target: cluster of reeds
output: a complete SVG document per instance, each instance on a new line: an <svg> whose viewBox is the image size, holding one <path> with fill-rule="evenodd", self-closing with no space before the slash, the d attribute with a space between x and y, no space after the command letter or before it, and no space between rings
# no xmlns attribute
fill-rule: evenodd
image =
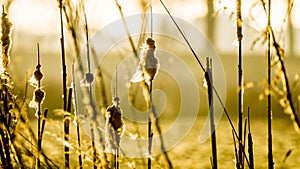
<svg viewBox="0 0 300 169"><path fill-rule="evenodd" d="M10 36L12 24L9 20L3 6L3 10L1 20L2 35L1 38L2 45L1 68L1 74L0 78L1 82L0 94L1 100L0 119L1 117L0 124L0 129L1 141L0 145L1 157L1 161L2 167L7 168L12 168L15 154L13 153L14 149L12 145L12 139L17 122L16 119L16 113L14 112L15 102L12 83L8 73L9 59L9 51L11 44L11 38Z"/></svg>
<svg viewBox="0 0 300 169"><path fill-rule="evenodd" d="M1 79L0 100L1 98L0 121L1 126L0 129L1 138L0 142L1 160L1 168L31 168L35 166L39 168L42 167L52 167L56 166L43 152L41 148L42 142L42 137L45 126L45 120L48 111L47 109L41 114L41 105L43 101L45 93L41 88L41 80L43 76L40 70L41 66L39 62L39 50L38 53L38 63L31 79L32 84L36 89L32 100L29 105L33 106L36 110L36 114L38 118L38 126L37 139L27 117L27 109L28 101L26 98L28 82L26 82L24 99L22 100L15 94L14 85L9 73L10 49L12 41L11 36L12 24L9 19L7 14L4 10L4 5L1 20L2 35L1 36L2 51L1 62Z"/></svg>
<svg viewBox="0 0 300 169"><path fill-rule="evenodd" d="M70 155L74 152L71 143L70 131L72 127L71 122L73 118L76 129L77 139L75 151L78 156L78 168L83 168L88 157L92 159L92 167L97 168L114 168L119 169L122 156L121 141L126 129L120 104L120 100L116 92L112 101L112 105L108 106L101 67L97 65L97 75L93 74L91 68L91 57L97 58L92 46L90 46L88 23L83 0L79 0L74 4L69 1L59 0L60 23L61 33L60 43L61 45L63 102L62 109L64 114L63 123L64 168L72 168ZM44 168L58 167L56 163L45 155L42 148L43 137L48 109L42 109L42 104L45 98L45 93L42 88L43 74L41 70L39 43L37 47L37 64L30 82L35 89L31 103L26 100L27 82L25 89L25 96L22 103L17 102L12 80L9 75L9 66L10 58L9 53L11 45L11 33L12 25L3 8L1 23L1 41L2 49L0 71L0 156L2 168ZM241 0L236 0L236 22L238 45L238 124L236 129L229 114L216 89L213 82L213 68L211 59L207 59L206 69L185 35L165 4L159 0L185 41L204 74L206 79L210 113L211 143L212 154L211 159L211 168L218 169L217 141L216 128L214 122L214 104L215 100L221 104L232 130L235 158L235 168L242 169L247 167L254 169L254 158L252 134L250 127L250 108L248 108L248 117L244 119L243 97L244 89L243 61L242 52L243 23L241 7ZM173 168L172 163L164 146L162 132L153 102L152 94L153 82L159 68L159 62L155 54L156 47L152 29L152 8L150 3L142 2L145 15L144 21L148 19L145 12L150 11L151 17L151 36L146 39L145 26L141 33L140 42L136 45L130 34L121 5L117 0L115 2L119 10L135 58L137 62L137 70L130 82L137 83L141 86L147 106L148 125L147 132L148 145L147 152L141 152L146 155L148 169L153 166L152 143L155 128L159 137L162 156L164 157L167 168ZM284 60L284 51L277 40L270 21L271 15L271 1L269 0L267 5L261 1L268 19L268 23L265 32L268 43L267 49L268 67L267 81L268 111L268 168L274 168L272 144L272 129L271 98L275 87L281 80L284 93L279 101L285 112L290 115L298 130L300 127L300 123L294 103ZM77 90L82 90L84 97L89 102L85 105L88 112L91 139L87 141L91 148L90 154L82 153L82 143L81 126L79 115L78 103ZM73 44L72 82L68 90L67 68L65 43L66 39L64 35L65 27L70 34L70 39ZM37 133L36 137L27 117L27 105L35 109L37 120ZM99 112L96 106L96 102L93 96L93 86L97 82L100 89ZM83 63L83 58L79 57L82 43L86 44L86 67ZM277 65L277 72L276 79L272 82L271 76L272 62ZM99 118L105 118L105 129L98 128ZM80 89L76 88L76 72L82 80ZM272 47L276 55L276 60L272 60L271 55ZM135 97L130 91L129 99L132 103ZM139 134L138 124L134 132ZM142 46L141 51L138 51L136 46ZM73 102L74 116L72 113L72 100ZM136 168L130 162L129 167ZM84 22L79 18L84 18ZM133 90L130 85L129 90ZM110 154L114 158L109 158Z"/></svg>

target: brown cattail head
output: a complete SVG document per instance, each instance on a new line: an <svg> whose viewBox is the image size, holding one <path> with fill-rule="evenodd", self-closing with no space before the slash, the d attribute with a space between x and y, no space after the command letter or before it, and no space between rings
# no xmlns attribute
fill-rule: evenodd
<svg viewBox="0 0 300 169"><path fill-rule="evenodd" d="M117 97L116 96L113 100L113 105L108 107L106 111L106 116L105 114L106 120L106 127L105 133L106 137L106 141L108 145L108 151L112 150L111 149L115 150L119 148L121 141L121 139L124 133L125 129L125 125L123 119L122 111L119 106L119 98Z"/></svg>
<svg viewBox="0 0 300 169"><path fill-rule="evenodd" d="M29 107L34 108L38 111L38 105L43 103L45 97L45 93L44 91L40 89L36 89L34 92L34 95L32 100L30 101L29 106ZM37 114L36 115L37 117Z"/></svg>
<svg viewBox="0 0 300 169"><path fill-rule="evenodd" d="M36 70L34 72L34 78L36 81L40 81L43 77L43 75L40 69L41 66L39 64L36 66Z"/></svg>
<svg viewBox="0 0 300 169"><path fill-rule="evenodd" d="M8 18L7 15L3 9L3 11L1 19L1 29L2 37L1 35L2 51L2 58L1 56L2 65L1 65L3 70L1 71L6 71L8 70L9 58L9 52L11 44L11 32L12 24Z"/></svg>
<svg viewBox="0 0 300 169"><path fill-rule="evenodd" d="M155 51L156 45L155 47L155 42L152 38L148 38L144 44L143 44L140 56L140 61L136 72L133 77L132 76L131 82L139 82L144 80L148 82L152 81L155 77L158 69L159 69L159 63L158 59L155 55Z"/></svg>
<svg viewBox="0 0 300 169"><path fill-rule="evenodd" d="M36 90L35 90L34 94L35 98L34 101L38 103L42 103L44 99L45 92L43 90L39 89L38 89Z"/></svg>

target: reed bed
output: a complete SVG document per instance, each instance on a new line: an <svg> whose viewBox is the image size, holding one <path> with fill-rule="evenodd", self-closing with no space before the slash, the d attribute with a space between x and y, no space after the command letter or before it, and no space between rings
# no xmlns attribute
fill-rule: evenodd
<svg viewBox="0 0 300 169"><path fill-rule="evenodd" d="M200 145L195 139L200 130L200 123L195 124L195 129L179 144L188 144L176 154L179 146L175 146L173 150L166 149L168 143L163 135L172 121L162 117L156 109L156 104L159 100L154 94L159 85L170 85L162 79L164 72L160 70L160 66L164 67L165 62L159 62L161 56L157 54L159 45L164 43L154 30L156 20L153 16L154 2L143 1L139 4L143 12L140 36L133 35L126 19L126 12L119 0L114 2L125 30L127 44L126 52L132 53L132 60L136 66L136 71L130 79L122 77L118 81L118 73L116 77L114 87L108 85L111 74L99 58L96 48L92 42L88 10L85 6L87 2L80 0L74 2L59 0L57 10L59 34L60 54L61 64L53 65L53 69L62 69L61 82L62 91L53 93L62 96L62 100L52 101L61 103L61 108L54 110L42 107L51 106L45 104L47 86L42 80L47 79L47 73L42 72L42 62L44 67L48 65L44 60L44 51L39 51L42 44L37 43L37 62L31 78L27 78L24 89L15 89L15 84L11 76L15 70L10 69L10 63L15 60L10 55L11 46L14 42L12 36L13 25L9 18L8 12L12 1L8 2L3 8L1 19L1 34L0 97L0 168L110 168L114 169L127 168L183 168L206 167L216 169L230 166L239 169L248 168L252 169L262 167L260 163L264 160L268 161L266 165L270 169L279 166L284 169L293 154L299 154L299 146L282 150L278 149L279 142L275 136L278 131L273 123L279 123L272 115L273 104L279 104L292 121L295 129L299 132L300 124L298 107L295 102L296 94L291 89L297 85L292 86L288 74L288 68L285 61L285 51L271 24L271 1L260 1L254 4L261 7L267 19L266 27L262 34L267 41L266 50L267 65L266 84L263 95L267 96L265 117L264 121L258 128L250 105L248 109L248 116L244 116L245 93L250 91L245 80L247 76L243 68L248 63L243 60L243 52L242 41L245 35L242 30L248 25L242 14L242 0L236 0L236 10L232 12L235 16L236 36L238 44L237 91L237 110L232 112L221 98L218 88L213 84L217 81L214 69L213 61L208 55L205 68L199 52L195 50L185 31L173 15L168 3L162 0L156 2L165 12L173 24L167 26L173 28L182 39L187 48L184 52L186 58L197 65L198 72L205 74L201 78L205 79L206 88L202 91L206 98L209 115L211 142ZM141 106L147 118L146 123L142 124L126 119L128 112L124 112L121 108L127 103L119 98L125 98L122 91L119 97L118 88L120 83L127 83L128 97L130 103L141 102L146 104ZM139 149L139 157L131 157L124 151L127 145L122 143L131 139ZM222 122L220 129L215 122L215 102L221 105L226 117ZM298 135L291 131L287 124L288 131L295 141L299 139ZM118 68L119 63L112 59L109 66ZM263 145L257 137L265 134L262 140L267 142L267 146ZM232 114L237 112L237 124L235 125ZM33 90L31 102L29 98L28 90ZM145 149L142 145L140 140L147 140ZM23 90L24 96L20 98L18 90ZM35 111L36 119L32 119L31 111ZM196 121L203 123L202 115ZM213 9L213 3L209 3L209 10ZM262 134L261 125L265 128L266 132ZM136 109L131 107L131 116ZM278 154L281 154L282 160L279 160ZM109 102L108 96L114 98ZM289 12L293 5L289 4ZM29 88L29 82L34 89ZM95 93L100 96L95 99ZM267 147L267 152L261 153ZM166 109L166 112L175 111ZM69 41L71 48L67 47ZM211 38L216 36L209 34ZM201 79L197 79L200 85ZM261 156L267 154L266 158Z"/></svg>

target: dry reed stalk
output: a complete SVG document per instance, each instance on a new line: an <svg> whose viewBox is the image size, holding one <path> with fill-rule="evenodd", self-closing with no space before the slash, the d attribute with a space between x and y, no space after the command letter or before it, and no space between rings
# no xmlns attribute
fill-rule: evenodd
<svg viewBox="0 0 300 169"><path fill-rule="evenodd" d="M234 147L235 152L234 150L235 154L235 161L234 159L235 163L235 168L238 169L240 165L238 158L238 149L236 145L236 143L235 134L233 130L232 129L232 134Z"/></svg>
<svg viewBox="0 0 300 169"><path fill-rule="evenodd" d="M29 105L31 107L36 109L36 115L38 119L37 123L38 131L38 147L37 164L37 168L40 168L41 166L40 159L40 155L42 151L42 147L41 149L42 144L41 125L42 121L42 117L43 115L41 111L41 106L43 102L45 97L45 93L41 88L41 81L43 77L43 75L41 71L40 56L39 44L37 44L37 59L38 63L32 77L31 77L30 81L32 84L36 89L34 92L34 95L32 100Z"/></svg>
<svg viewBox="0 0 300 169"><path fill-rule="evenodd" d="M181 35L188 46L194 57L201 68L202 71L205 72L205 69L199 58L194 50L191 45L187 38L177 23L174 18L171 14L169 10L165 4L162 0L160 0L160 2L164 8L174 24ZM213 85L213 90L217 97L217 98L223 109L227 119L237 139L240 140L240 139L236 130L231 119L227 110L224 103L223 102L216 88ZM239 142L239 146L242 147L242 152L244 155L247 163L249 166L249 162L242 144L242 142Z"/></svg>
<svg viewBox="0 0 300 169"><path fill-rule="evenodd" d="M105 135L107 146L107 150L106 151L114 153L114 168L118 169L119 167L119 151L122 138L123 135L125 130L125 124L123 120L123 115L122 111L120 107L119 99L117 96L113 98L113 105L108 107L106 111L106 115L105 121L106 119L105 130Z"/></svg>
<svg viewBox="0 0 300 169"><path fill-rule="evenodd" d="M267 108L268 126L268 167L269 169L273 169L274 167L273 157L272 142L272 118L271 97L271 35L270 37L271 31L271 0L268 0L268 11L267 15L268 19L267 30L267 39L268 43L267 48L267 58L268 62L267 69L267 82L268 98Z"/></svg>
<svg viewBox="0 0 300 169"><path fill-rule="evenodd" d="M119 0L115 0L115 3L118 8L120 15L122 19L123 24L125 28L126 32L128 36L128 39L132 48L134 54L137 59L138 57L137 51L132 38L130 34L129 29L126 22L122 8L118 1Z"/></svg>
<svg viewBox="0 0 300 169"><path fill-rule="evenodd" d="M136 100L134 96L134 93L131 83L129 83L128 91L128 95L129 101L132 105L135 105L135 102ZM134 129L136 130L132 131L137 134L138 138L141 135L138 123L137 124L137 120L136 116L133 115L132 118L133 116L133 121ZM136 144L138 145L140 156L144 155L143 154L142 147L140 143L136 138L135 141L136 139ZM146 162L142 159L142 166L146 166ZM131 110L131 114L132 113L136 110L131 106L130 105Z"/></svg>
<svg viewBox="0 0 300 169"><path fill-rule="evenodd" d="M63 109L66 115L67 109L67 77L66 66L65 53L64 38L63 13L63 0L59 0L60 21L60 26L61 36L60 41L62 65L62 72L63 94ZM69 160L70 162L69 155L69 149L68 144L65 143L64 145L65 163L65 168L70 168L70 167ZM67 142L68 142L68 138L66 129L68 128L66 123L64 121L64 141ZM64 120L66 117L65 116L64 114Z"/></svg>
<svg viewBox="0 0 300 169"><path fill-rule="evenodd" d="M149 97L145 96L146 100L148 100L147 102L148 114L148 168L151 168L151 158L152 140L153 136L152 127L152 123L151 114L153 114L152 91L152 82L155 77L159 67L158 59L156 58L154 53L155 51L155 42L152 38L148 38L144 44L143 44L140 56L140 61L138 65L136 73L133 76L131 80L132 83L140 82L145 81L148 86L148 93Z"/></svg>
<svg viewBox="0 0 300 169"><path fill-rule="evenodd" d="M250 165L249 163L249 169L254 169L254 161L253 146L253 141L251 132L250 123L250 109L248 106L248 137L247 135L248 141L248 147L249 161Z"/></svg>
<svg viewBox="0 0 300 169"><path fill-rule="evenodd" d="M82 157L81 148L81 143L80 132L79 123L79 119L77 115L78 111L77 97L76 90L76 86L75 73L75 69L74 60L73 58L72 71L72 80L73 96L73 103L75 111L74 112L74 122L73 122L76 127L77 137L77 148L78 158L79 168L82 169L83 167Z"/></svg>
<svg viewBox="0 0 300 169"><path fill-rule="evenodd" d="M93 158L94 168L97 168L98 162L97 152L95 143L95 131L94 129L97 122L97 113L93 100L92 84L94 80L94 76L91 71L90 52L89 41L88 26L86 14L83 7L84 18L85 22L84 27L85 28L86 44L87 54L86 52L87 59L87 63L88 71L85 75L85 79L82 80L85 81L86 85L88 88L88 92L90 103L92 110L91 121L92 119L91 126L92 146L93 150ZM101 164L101 162L98 163Z"/></svg>
<svg viewBox="0 0 300 169"><path fill-rule="evenodd" d="M237 30L238 50L238 126L239 142L243 142L243 97L244 89L243 74L243 70L242 43L243 34L242 33L242 17L241 4L241 0L236 0L236 24ZM244 167L244 162L243 151L244 151L242 146L240 144L239 149L239 154L238 152L239 159L241 166L238 168L243 169Z"/></svg>
<svg viewBox="0 0 300 169"><path fill-rule="evenodd" d="M212 66L212 59L209 59L207 56L206 61L206 68L205 77L207 84L208 96L210 115L210 119L211 133L211 137L212 155L212 169L216 169L218 168L217 157L217 148L216 137L216 133L214 119L214 110L213 106L214 102L213 97L213 85Z"/></svg>
<svg viewBox="0 0 300 169"><path fill-rule="evenodd" d="M64 111L64 152L69 154L65 154L65 163L68 163L67 166L70 166L70 147L69 149L70 141L70 123L71 119L70 115L71 109L72 91L72 88L69 88L68 96L67 107L66 111Z"/></svg>
<svg viewBox="0 0 300 169"><path fill-rule="evenodd" d="M273 41L272 40L271 46L274 47L276 54L277 57L279 62L275 62L280 65L280 75L282 72L283 78L281 78L281 74L279 79L282 80L284 87L283 86L285 93L286 97L282 99L282 100L286 102L282 104L280 103L283 108L285 109L285 114L286 112L290 116L294 123L295 128L299 133L300 125L300 121L292 99L292 93L290 87L289 80L286 67L284 61L285 56L285 52L284 50L278 42L277 40L273 29L271 25L266 31L266 32L269 31ZM267 10L265 2L262 0L261 1L262 5L265 12L268 16L268 10ZM289 11L291 10L290 8Z"/></svg>
<svg viewBox="0 0 300 169"><path fill-rule="evenodd" d="M161 136L162 131L159 124L159 120L157 118L157 114L155 110L155 108L152 104L152 113L155 119L157 119L155 122L155 126L157 130L160 137L159 137L161 144L161 150L170 168L172 168L172 164L170 159L165 149L164 142L162 135ZM128 28L121 5L119 4L117 0L116 1L116 5L118 8L124 25L127 33L130 44L134 54L135 58L136 61L139 62L139 59L138 54L136 48L134 44ZM149 87L145 81L144 81L140 83L141 88L142 87L144 95L146 93L145 98L146 102L150 97L146 96L147 95L149 95ZM142 35L145 35L142 32L140 37L145 37ZM142 31L144 31L145 26L144 28L142 25Z"/></svg>

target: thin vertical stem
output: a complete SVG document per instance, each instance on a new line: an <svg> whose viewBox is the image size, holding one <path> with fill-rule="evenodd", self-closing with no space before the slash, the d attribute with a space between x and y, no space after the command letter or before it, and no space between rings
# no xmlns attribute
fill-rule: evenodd
<svg viewBox="0 0 300 169"><path fill-rule="evenodd" d="M63 20L63 0L59 0L60 18L61 37L60 39L61 49L61 51L62 66L63 78L63 110L66 111L67 111L67 79L66 66L65 55L64 38ZM69 148L66 143L64 146L65 162L65 168L69 168ZM67 133L65 133L65 138L64 136L65 142L68 142L67 137L66 138ZM64 123L64 127L65 129L67 128L66 123ZM66 131L67 130L63 131L66 132Z"/></svg>
<svg viewBox="0 0 300 169"><path fill-rule="evenodd" d="M268 97L268 103L267 107L268 119L268 167L269 169L273 169L274 167L272 149L272 119L271 100L271 38L270 34L271 28L271 0L268 0L268 21L267 30L268 50L267 59L268 64L267 71L267 77L268 85L267 83Z"/></svg>
<svg viewBox="0 0 300 169"><path fill-rule="evenodd" d="M67 108L67 78L66 67L65 54L64 37L63 20L63 7L62 0L59 0L60 16L61 38L60 37L61 51L62 66L63 76L63 108L65 112Z"/></svg>
<svg viewBox="0 0 300 169"><path fill-rule="evenodd" d="M97 155L95 143L95 137L93 123L92 121L90 124L92 141L93 156L93 165L94 169L97 169Z"/></svg>
<svg viewBox="0 0 300 169"><path fill-rule="evenodd" d="M118 169L119 169L119 146L116 150L115 154L116 153L115 157L116 155L115 162L115 168Z"/></svg>
<svg viewBox="0 0 300 169"><path fill-rule="evenodd" d="M88 27L86 14L84 11L85 23L85 27L86 39L87 45L86 43L87 53L87 58L88 72L91 73L91 69L90 64L91 66L90 61L90 52L89 48L90 50L89 44L89 40Z"/></svg>
<svg viewBox="0 0 300 169"><path fill-rule="evenodd" d="M70 156L69 151L70 153L69 146L69 142L70 138L69 134L70 128L70 116L71 108L72 92L72 88L69 88L68 98L67 109L64 113L64 139L65 145L64 149L66 154L65 155L66 164L67 162L69 166L70 164L69 165L70 160Z"/></svg>
<svg viewBox="0 0 300 169"><path fill-rule="evenodd" d="M75 64L74 66L75 59L73 59L72 68L72 82L73 80L72 86L74 94L73 93L74 97L74 107L75 111L74 116L76 126L77 136L78 148L77 146L78 152L78 156L79 168L81 169L83 168L82 164L83 166L81 151L81 142L80 135L79 120L77 116L78 111L77 102L76 86L75 73Z"/></svg>
<svg viewBox="0 0 300 169"><path fill-rule="evenodd" d="M42 121L41 132L41 136L43 136L45 125L46 120L48 113L48 109L45 109L44 114L43 120Z"/></svg>
<svg viewBox="0 0 300 169"><path fill-rule="evenodd" d="M151 38L153 38L153 12L152 5L152 1L149 2L151 2L150 7L150 22L151 26L150 24L151 28L150 33L151 34Z"/></svg>
<svg viewBox="0 0 300 169"><path fill-rule="evenodd" d="M249 161L250 165L249 163L249 169L254 169L254 162L253 147L253 143L250 125L250 109L248 106L248 147Z"/></svg>
<svg viewBox="0 0 300 169"><path fill-rule="evenodd" d="M234 153L235 151L235 168L238 169L239 167L238 152L236 144L235 135L234 131L232 129L232 134L234 146L234 151L235 149Z"/></svg>
<svg viewBox="0 0 300 169"><path fill-rule="evenodd" d="M212 85L213 87L212 67L212 60L207 57L206 60L207 67L206 68L205 77L207 82L208 90L209 107L210 113L210 117L211 133L211 137L212 155L212 169L216 169L218 168L217 161L217 151L216 136L214 119L213 96L213 90Z"/></svg>
<svg viewBox="0 0 300 169"><path fill-rule="evenodd" d="M37 164L37 168L40 168L40 162L41 146L42 141L41 128L41 103L39 100L38 105L37 113L38 117L38 149ZM37 57L38 63L37 68L40 69L40 58L39 43L37 43ZM41 80L38 80L38 90L40 90L41 84Z"/></svg>
<svg viewBox="0 0 300 169"><path fill-rule="evenodd" d="M152 131L152 123L150 113L151 115L152 107L152 80L150 81L149 90L150 102L148 108L148 169L151 169L151 157L152 141L153 134Z"/></svg>
<svg viewBox="0 0 300 169"><path fill-rule="evenodd" d="M290 55L291 57L295 57L294 46L295 43L293 42L295 41L294 36L295 36L294 29L292 22L292 17L291 12L294 2L294 0L288 0L288 11L290 11L286 14L288 14L287 18L288 16L287 28L288 26L288 31L289 45L289 49Z"/></svg>
<svg viewBox="0 0 300 169"><path fill-rule="evenodd" d="M236 22L237 30L238 50L238 95L238 128L239 140L238 140L241 144L243 141L243 91L244 93L243 84L243 71L242 52L242 36L243 38L242 31L242 23L241 4L241 0L237 0L236 3ZM240 143L238 155L239 156L240 168L243 169L244 167L243 147L242 147Z"/></svg>
<svg viewBox="0 0 300 169"><path fill-rule="evenodd" d="M203 72L205 72L205 69L202 63L194 50L191 45L187 38L177 23L174 18L171 14L167 7L162 0L160 0L160 2L164 8L174 24L188 46L193 55L200 67ZM239 139L238 133L234 126L232 121L226 108L225 105L222 100L216 88L213 85L213 90L216 95L217 99L221 105L223 109L229 123L232 129L235 136ZM246 155L245 158L248 165L249 165L249 162L247 157ZM243 147L242 142L238 142L241 147ZM242 153L245 155L245 153L244 149L242 149Z"/></svg>
<svg viewBox="0 0 300 169"><path fill-rule="evenodd" d="M78 153L79 155L78 156L79 168L82 169L83 167L82 157L81 152L81 143L80 134L80 130L78 122L77 121L77 126L76 127L77 131L77 135L78 149ZM76 121L78 120L76 119L75 119ZM77 116L76 118L78 118Z"/></svg>

